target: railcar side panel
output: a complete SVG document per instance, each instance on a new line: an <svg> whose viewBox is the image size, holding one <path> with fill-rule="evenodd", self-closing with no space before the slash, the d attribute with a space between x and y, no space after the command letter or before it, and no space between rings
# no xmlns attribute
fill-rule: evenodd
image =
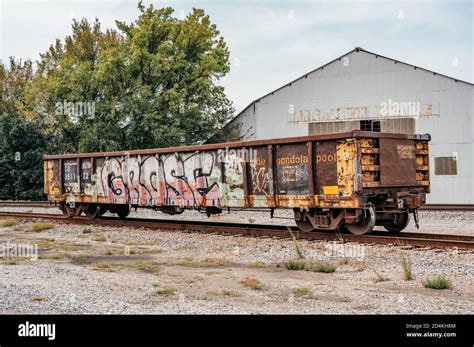
<svg viewBox="0 0 474 347"><path fill-rule="evenodd" d="M406 192L416 190L421 194L429 191L429 177L428 140L403 136L382 135L353 132L351 137L344 133L333 137L314 137L243 143L230 149L225 144L207 147L202 150L150 151L138 154L128 152L87 155L53 156L44 161L45 191L51 201L128 205L144 207L177 206L187 208L209 207L224 208L320 208L351 209L360 208L367 200L364 196L386 194L386 189L397 187Z"/></svg>

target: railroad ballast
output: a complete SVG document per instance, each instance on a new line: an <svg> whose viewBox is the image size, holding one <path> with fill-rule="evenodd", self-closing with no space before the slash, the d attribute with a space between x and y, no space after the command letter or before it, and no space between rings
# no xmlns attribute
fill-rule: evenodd
<svg viewBox="0 0 474 347"><path fill-rule="evenodd" d="M183 147L115 152L50 155L44 157L45 192L49 200L58 203L65 215L77 216L84 212L89 218L95 218L109 211L124 219L134 207L152 208L168 214L180 214L186 209L200 209L209 215L235 209L268 209L273 214L274 209L293 209L296 223L302 231L347 229L354 234L367 234L377 225L383 225L389 232L399 232L407 226L411 212L417 225L417 209L424 203L429 192L429 159L428 144L431 135L415 135L353 131L346 133Z"/></svg>

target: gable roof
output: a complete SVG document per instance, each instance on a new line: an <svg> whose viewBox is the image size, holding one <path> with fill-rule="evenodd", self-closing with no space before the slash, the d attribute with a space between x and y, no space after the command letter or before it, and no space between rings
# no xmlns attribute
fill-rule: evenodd
<svg viewBox="0 0 474 347"><path fill-rule="evenodd" d="M270 92L252 101L226 124L229 124L237 118L246 110L255 103L268 96L273 94L278 91L286 87L291 86L291 84L302 79L315 72L322 69L327 66L343 58L352 53L361 51L372 55L390 60L394 62L400 63L428 72L454 80L456 82L460 82L465 83L469 85L474 86L474 84L472 83L449 76L430 70L411 64L404 62L375 53L366 50L360 47L355 47L354 49L327 63L299 77Z"/></svg>

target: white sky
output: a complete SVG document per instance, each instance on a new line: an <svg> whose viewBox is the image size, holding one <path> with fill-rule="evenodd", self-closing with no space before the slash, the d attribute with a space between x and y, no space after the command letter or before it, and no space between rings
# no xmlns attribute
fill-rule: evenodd
<svg viewBox="0 0 474 347"><path fill-rule="evenodd" d="M218 1L176 1L144 1L145 5L152 3L157 7L172 6L176 11L177 17L181 13L187 14L192 7L204 8L223 35L231 51L232 71L223 81L227 93L238 111L257 98L359 46L370 51L473 83L474 79L474 9L473 1L299 1ZM99 18L103 28L115 28L115 19L131 23L138 15L135 1L113 0L53 1L32 0L28 1L0 0L0 59L5 62L11 56L36 60L56 38L63 38L70 33L71 18Z"/></svg>

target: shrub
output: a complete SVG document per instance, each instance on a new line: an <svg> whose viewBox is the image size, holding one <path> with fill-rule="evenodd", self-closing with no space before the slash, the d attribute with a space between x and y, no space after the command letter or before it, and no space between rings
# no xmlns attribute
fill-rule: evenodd
<svg viewBox="0 0 474 347"><path fill-rule="evenodd" d="M306 263L304 267L304 270L309 271L327 273L331 273L335 271L336 270L336 266L332 264L328 263Z"/></svg>
<svg viewBox="0 0 474 347"><path fill-rule="evenodd" d="M437 275L439 276L432 278L428 278L424 281L422 283L425 288L438 289L448 289L452 288L452 285L450 280L441 275Z"/></svg>
<svg viewBox="0 0 474 347"><path fill-rule="evenodd" d="M289 260L284 264L287 269L290 270L303 270L305 266L305 264L304 263L297 260Z"/></svg>

